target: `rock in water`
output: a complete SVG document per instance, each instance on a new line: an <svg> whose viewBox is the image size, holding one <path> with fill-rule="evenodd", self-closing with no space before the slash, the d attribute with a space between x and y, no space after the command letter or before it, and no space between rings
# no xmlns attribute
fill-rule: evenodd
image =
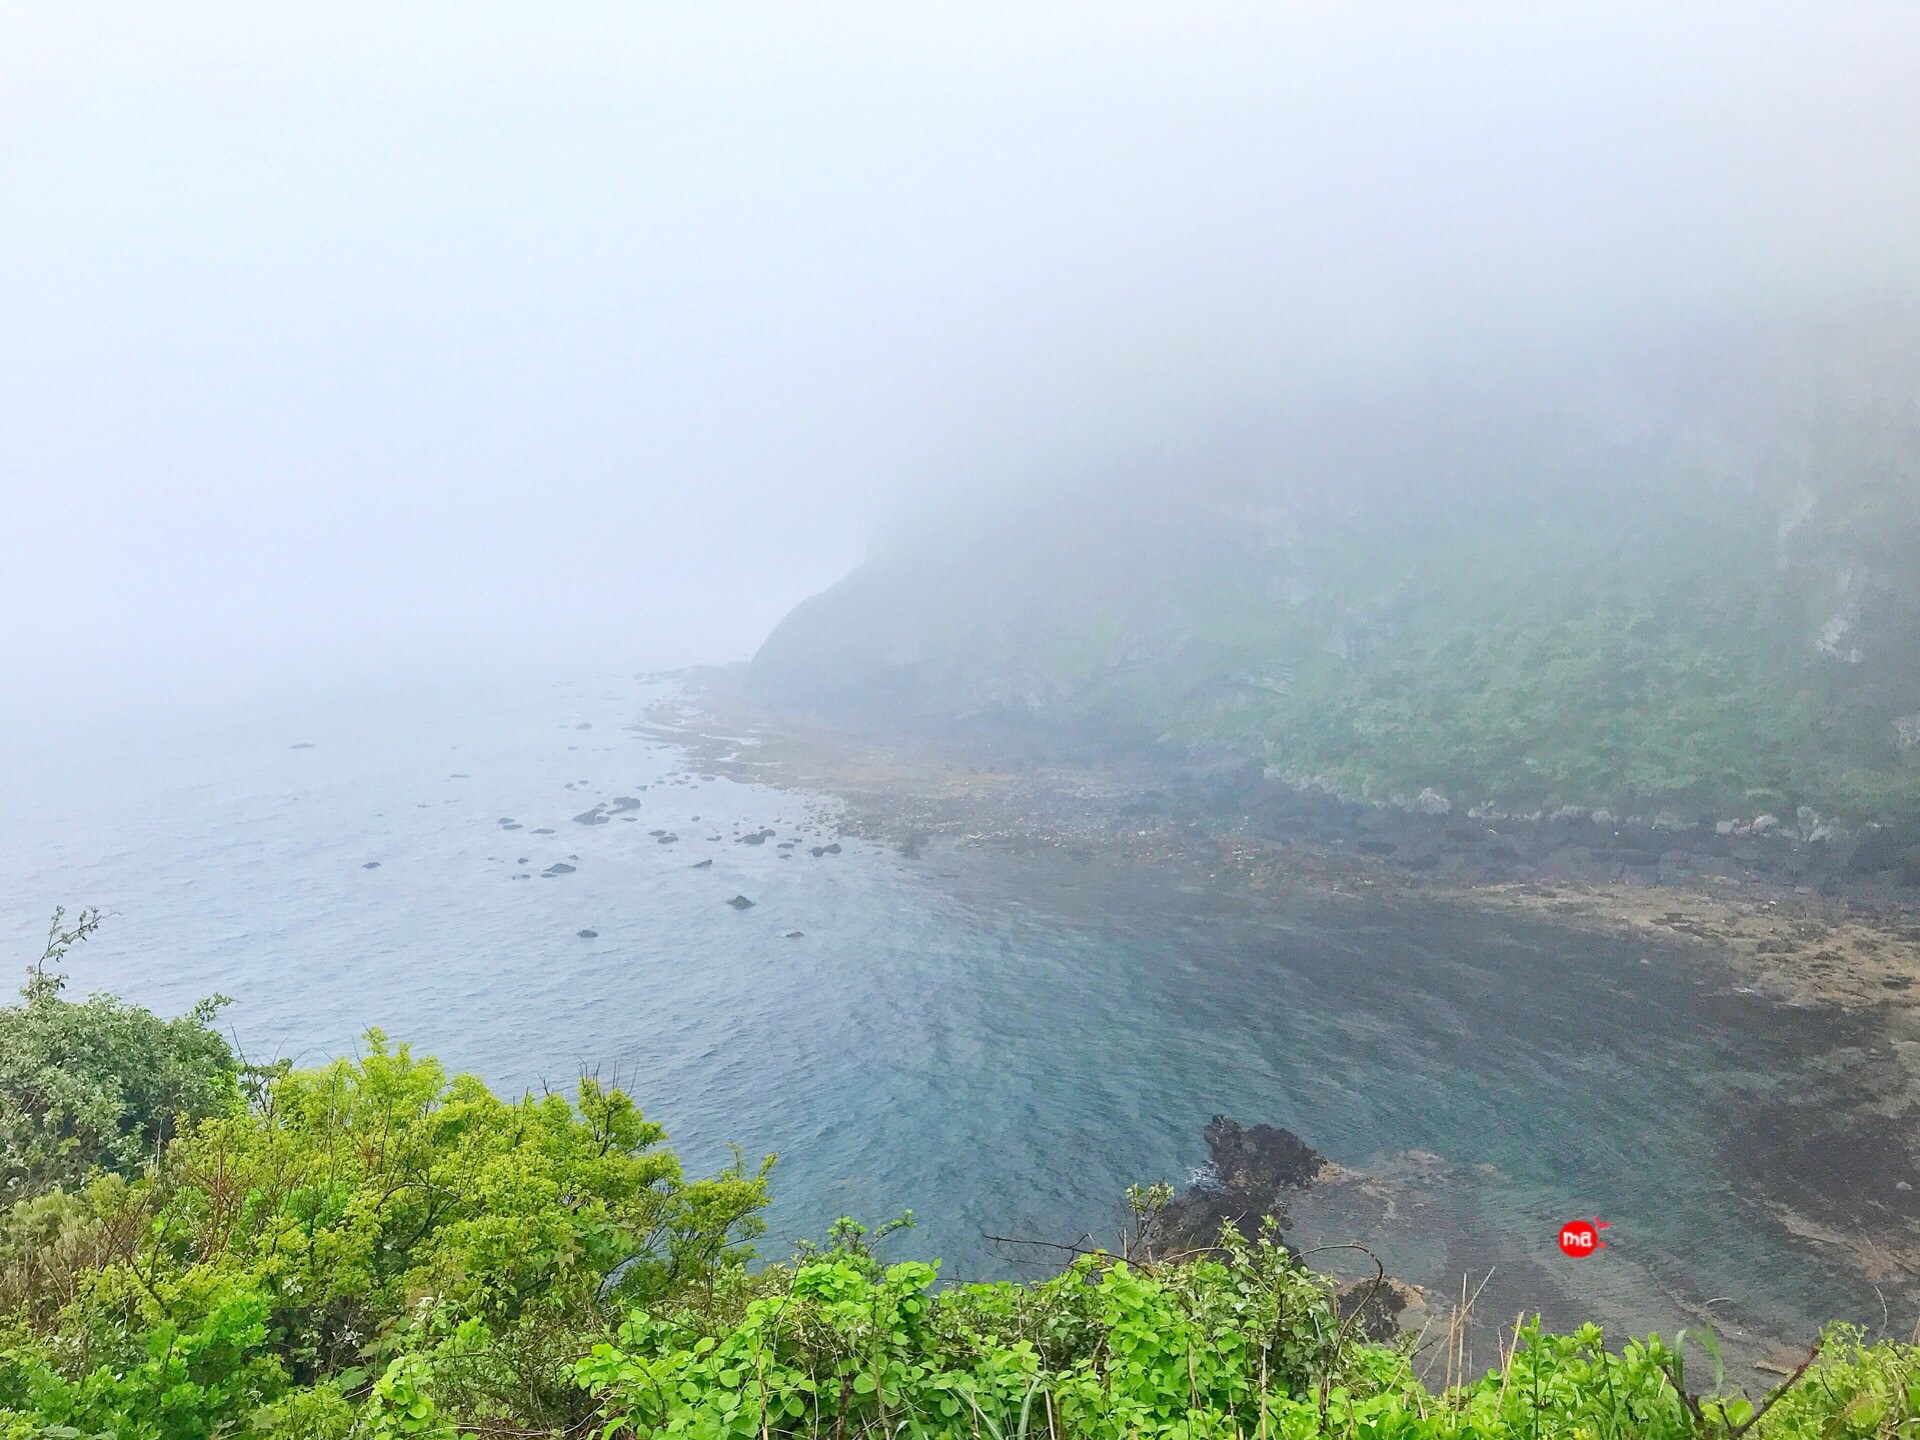
<svg viewBox="0 0 1920 1440"><path fill-rule="evenodd" d="M804 932L797 930L786 932L784 938L790 939L799 938L803 938Z"/></svg>
<svg viewBox="0 0 1920 1440"><path fill-rule="evenodd" d="M576 866L562 862L556 862L542 872L543 876L551 877L575 872Z"/></svg>
<svg viewBox="0 0 1920 1440"><path fill-rule="evenodd" d="M738 910L742 910L753 907L754 902L742 895L736 895L727 902L730 906Z"/></svg>
<svg viewBox="0 0 1920 1440"><path fill-rule="evenodd" d="M1289 1130L1266 1125L1244 1127L1222 1114L1210 1120L1203 1133L1210 1151L1212 1178L1183 1192L1162 1211L1156 1248L1161 1253L1208 1250L1217 1244L1222 1225L1231 1222L1248 1238L1258 1233L1262 1219L1271 1214L1283 1227L1288 1223L1284 1192L1304 1190L1326 1166L1326 1159Z"/></svg>
<svg viewBox="0 0 1920 1440"><path fill-rule="evenodd" d="M381 862L375 861L364 862L362 868L368 870L380 868Z"/></svg>
<svg viewBox="0 0 1920 1440"><path fill-rule="evenodd" d="M694 863L690 868L699 869L704 869L711 868L714 861L710 858Z"/></svg>
<svg viewBox="0 0 1920 1440"><path fill-rule="evenodd" d="M596 825L608 823L608 816L600 807L594 809L572 817L574 822L584 825Z"/></svg>
<svg viewBox="0 0 1920 1440"><path fill-rule="evenodd" d="M584 939L593 939L598 938L598 934L597 930L590 928L584 928L577 931L577 937Z"/></svg>
<svg viewBox="0 0 1920 1440"><path fill-rule="evenodd" d="M1358 1334L1371 1341L1382 1343L1394 1340L1408 1324L1400 1318L1408 1309L1424 1310L1424 1302L1416 1289L1392 1276L1355 1281L1340 1287L1336 1300L1341 1321L1352 1323Z"/></svg>

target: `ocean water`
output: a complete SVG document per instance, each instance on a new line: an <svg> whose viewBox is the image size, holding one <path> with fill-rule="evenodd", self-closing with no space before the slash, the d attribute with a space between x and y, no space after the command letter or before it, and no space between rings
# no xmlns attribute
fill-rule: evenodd
<svg viewBox="0 0 1920 1440"><path fill-rule="evenodd" d="M1760 1141L1825 1094L1844 1110L1849 1060L1867 1042L1832 1017L1770 1003L1693 956L1445 908L1305 894L1256 906L1108 862L937 849L918 861L837 833L834 802L710 775L635 724L657 687L624 678L306 703L263 718L157 739L133 734L18 751L0 782L0 952L31 963L54 905L102 907L110 921L70 962L75 989L113 991L172 1013L217 990L234 1000L223 1018L248 1056L309 1062L353 1050L371 1025L507 1090L568 1086L584 1068L628 1086L693 1170L778 1151L769 1254L847 1214L872 1222L912 1207L918 1220L891 1253L939 1257L955 1279L1025 1273L1038 1252L988 1237L1112 1240L1129 1182L1187 1178L1206 1157L1200 1127L1215 1112L1290 1126L1342 1165L1390 1170L1408 1150L1437 1155L1448 1179L1390 1225L1322 1218L1316 1240L1365 1240L1399 1273L1445 1290L1490 1271L1488 1308L1672 1330L1710 1299L1730 1330L1789 1340L1834 1316L1879 1323L1912 1297L1862 1280L1841 1247L1798 1234L1749 1162ZM1608 1251L1572 1262L1553 1246L1562 1220L1606 1218ZM574 818L623 796L640 803L598 825Z"/></svg>

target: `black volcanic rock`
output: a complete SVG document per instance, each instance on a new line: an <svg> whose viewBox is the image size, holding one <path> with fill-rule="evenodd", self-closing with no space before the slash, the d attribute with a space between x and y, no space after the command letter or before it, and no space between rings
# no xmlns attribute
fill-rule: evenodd
<svg viewBox="0 0 1920 1440"><path fill-rule="evenodd" d="M1216 1245L1222 1225L1231 1223L1246 1237L1256 1234L1264 1217L1271 1215L1284 1227L1287 1221L1286 1194L1306 1189L1327 1165L1326 1159L1291 1131L1264 1124L1246 1127L1221 1114L1210 1120L1204 1132L1211 1159L1211 1176L1175 1198L1161 1215L1157 1248L1160 1254L1207 1250Z"/></svg>

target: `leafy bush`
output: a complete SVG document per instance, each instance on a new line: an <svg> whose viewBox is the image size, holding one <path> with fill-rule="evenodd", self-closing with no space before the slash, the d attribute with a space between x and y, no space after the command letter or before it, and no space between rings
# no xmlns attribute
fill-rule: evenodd
<svg viewBox="0 0 1920 1440"><path fill-rule="evenodd" d="M239 1101L237 1061L231 1049L210 1024L225 1000L215 996L173 1021L102 994L74 1004L61 998L65 980L55 967L69 949L97 929L99 915L85 911L71 929L56 911L45 953L30 974L19 1005L0 1008L0 1204L83 1183L97 1169L130 1176L155 1159L175 1133L195 1120L227 1110Z"/></svg>
<svg viewBox="0 0 1920 1440"><path fill-rule="evenodd" d="M583 1079L575 1103L554 1094L504 1101L471 1076L455 1076L370 1032L365 1059L266 1075L253 1101L209 1115L168 1145L159 1164L130 1180L102 1171L82 1189L18 1202L0 1220L0 1416L12 1411L82 1435L134 1440L285 1434L438 1434L441 1403L472 1417L565 1427L593 1410L572 1378L572 1363L633 1304L694 1303L740 1270L766 1198L765 1177L736 1163L713 1178L690 1181L628 1096Z"/></svg>
<svg viewBox="0 0 1920 1440"><path fill-rule="evenodd" d="M684 1436L694 1440L907 1436L1134 1440L1138 1437L1351 1437L1355 1440L1733 1440L1749 1431L1776 1440L1896 1440L1920 1420L1920 1348L1884 1342L1871 1348L1842 1328L1827 1337L1828 1358L1781 1390L1778 1404L1693 1394L1678 1352L1654 1337L1609 1352L1597 1326L1563 1337L1523 1324L1497 1370L1436 1395L1419 1380L1410 1346L1357 1343L1344 1332L1325 1285L1272 1245L1250 1246L1230 1237L1225 1259L1143 1270L1106 1257L1085 1257L1059 1277L1034 1286L976 1285L932 1292L933 1266L903 1263L881 1271L833 1256L778 1276L734 1318L638 1313L578 1366L579 1377L603 1402L608 1436Z"/></svg>

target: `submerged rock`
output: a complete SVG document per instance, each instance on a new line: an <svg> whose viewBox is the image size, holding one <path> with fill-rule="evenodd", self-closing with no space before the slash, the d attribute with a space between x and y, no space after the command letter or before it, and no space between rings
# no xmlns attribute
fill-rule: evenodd
<svg viewBox="0 0 1920 1440"><path fill-rule="evenodd" d="M545 877L551 877L575 872L576 866L563 862L556 862L541 873Z"/></svg>
<svg viewBox="0 0 1920 1440"><path fill-rule="evenodd" d="M584 939L593 939L598 938L598 934L597 930L590 928L584 928L577 931L577 937Z"/></svg>
<svg viewBox="0 0 1920 1440"><path fill-rule="evenodd" d="M380 868L382 862L374 861L363 862L362 868L368 870Z"/></svg>
<svg viewBox="0 0 1920 1440"><path fill-rule="evenodd" d="M598 825L608 823L608 815L599 806L591 810L572 817L575 823L586 825Z"/></svg>
<svg viewBox="0 0 1920 1440"><path fill-rule="evenodd" d="M1401 1317L1408 1310L1424 1310L1424 1299L1419 1290L1390 1276L1351 1282L1338 1289L1336 1300L1339 1316L1343 1322L1351 1321L1356 1332L1367 1340L1381 1343L1393 1341L1407 1326Z"/></svg>
<svg viewBox="0 0 1920 1440"><path fill-rule="evenodd" d="M737 910L743 910L747 908L752 908L755 902L742 895L735 895L726 903Z"/></svg>
<svg viewBox="0 0 1920 1440"><path fill-rule="evenodd" d="M707 858L693 864L690 868L697 869L706 869L711 868L713 862L711 858Z"/></svg>

